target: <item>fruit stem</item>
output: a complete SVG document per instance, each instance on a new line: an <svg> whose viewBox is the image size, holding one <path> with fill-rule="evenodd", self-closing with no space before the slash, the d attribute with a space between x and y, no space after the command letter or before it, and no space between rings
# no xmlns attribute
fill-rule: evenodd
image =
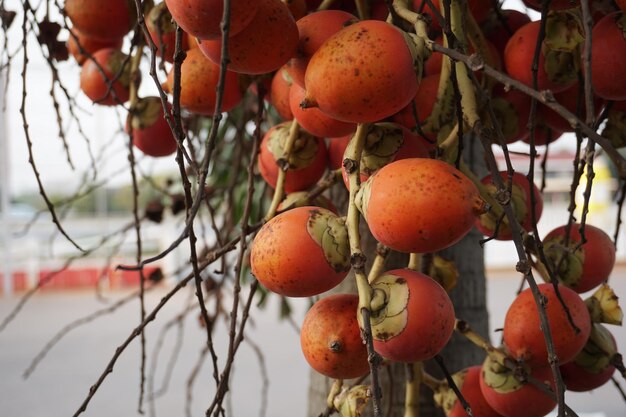
<svg viewBox="0 0 626 417"><path fill-rule="evenodd" d="M140 75L139 66L143 53L144 44L143 40L140 40L136 48L135 54L131 57L130 64L130 76L131 82L129 86L129 107L132 114L136 106L139 99L138 94L138 90L140 81Z"/></svg>
<svg viewBox="0 0 626 417"><path fill-rule="evenodd" d="M467 322L463 320L457 319L455 325L455 330L477 346L484 350L491 359L501 365L514 370L518 364L503 351L493 346L489 341L473 330Z"/></svg>
<svg viewBox="0 0 626 417"><path fill-rule="evenodd" d="M286 177L286 173L289 168L289 160L295 142L299 132L299 123L294 119L291 123L288 137L284 148L283 153L277 162L278 167L279 167L277 179L273 197L271 204L265 217L265 221L268 221L275 216L279 205L284 197L284 186Z"/></svg>
<svg viewBox="0 0 626 417"><path fill-rule="evenodd" d="M409 0L394 0L392 5L397 15L414 26L416 31L417 36L428 42L428 27L427 23L425 19L422 15L411 10L409 6Z"/></svg>
<svg viewBox="0 0 626 417"><path fill-rule="evenodd" d="M468 39L475 51L477 51L486 63L492 66L499 65L492 53L482 30L472 14L473 13L466 13L467 32ZM482 85L486 86L488 91L491 91L491 87L497 82L489 77L484 77L483 80Z"/></svg>
<svg viewBox="0 0 626 417"><path fill-rule="evenodd" d="M492 346L487 340L471 329L468 323L462 320L457 319L455 329L473 343L484 350L491 359L500 365L512 371L515 378L522 382L526 381L556 401L556 395L553 389L544 381L540 381L528 374L527 370L513 359L507 356L505 352ZM577 416L566 404L565 409L568 415Z"/></svg>
<svg viewBox="0 0 626 417"><path fill-rule="evenodd" d="M361 247L359 228L359 212L355 202L357 193L360 187L360 162L369 126L369 124L359 124L355 133L351 139L347 148L343 164L348 174L349 180L349 205L346 224L347 223L351 254L353 266L356 274L360 274L364 276L365 260ZM367 307L367 305L361 305L361 307Z"/></svg>
<svg viewBox="0 0 626 417"><path fill-rule="evenodd" d="M370 18L370 9L369 2L366 0L355 0L355 5L357 10L358 16L360 20L365 20Z"/></svg>
<svg viewBox="0 0 626 417"><path fill-rule="evenodd" d="M333 384L329 392L326 403L327 403L327 407L331 410L335 408L334 405L334 400L337 395L341 392L343 384L343 379L335 379Z"/></svg>
<svg viewBox="0 0 626 417"><path fill-rule="evenodd" d="M464 120L472 130L480 120L475 92L472 80L469 76L467 66L463 63L458 61L454 61L456 76L456 81L460 95L460 102ZM464 23L464 15L469 13L464 13L464 6L457 0L450 1L450 14L449 19L452 33L456 39L456 45L466 49L467 46L466 29ZM451 61L450 57L446 57L446 61ZM450 34L446 32L446 40Z"/></svg>
<svg viewBox="0 0 626 417"><path fill-rule="evenodd" d="M318 7L317 9L318 11L325 10L329 9L332 5L334 2L334 0L324 0Z"/></svg>
<svg viewBox="0 0 626 417"><path fill-rule="evenodd" d="M538 257L534 259L531 257L529 257L529 261L531 262L531 266L535 269L544 282L549 283L551 282L550 275L550 274L545 264ZM504 220L506 221L506 216Z"/></svg>
<svg viewBox="0 0 626 417"><path fill-rule="evenodd" d="M369 124L359 124L347 148L343 164L347 172L349 180L349 205L346 220L351 256L351 264L354 272L359 299L358 309L362 317L362 336L367 347L371 374L371 383L373 395L373 401L374 417L382 417L381 399L382 395L380 385L378 381L378 366L381 360L380 356L373 349L373 339L370 318L371 314L370 307L372 299L372 291L365 273L365 265L366 259L361 248L359 225L360 217L356 202L356 196L360 186L360 160L369 128Z"/></svg>
<svg viewBox="0 0 626 417"><path fill-rule="evenodd" d="M335 184L342 178L341 169L331 171L311 189L311 190L288 206L276 211L276 215L286 211L298 206L303 203L307 205L311 205L314 200L321 195Z"/></svg>
<svg viewBox="0 0 626 417"><path fill-rule="evenodd" d="M418 59L423 61L431 54L432 46L432 42L428 36L428 25L426 19L420 14L413 11L409 8L409 0L394 0L392 5L394 10L397 15L414 26L415 32L415 36L412 38L415 44ZM419 68L421 69L424 62L419 62ZM421 77L421 72L420 70L417 77Z"/></svg>
<svg viewBox="0 0 626 417"><path fill-rule="evenodd" d="M375 279L381 274L383 270L385 265L385 261L389 253L389 248L379 243L378 242L376 250L376 256L374 260L371 268L368 275L368 282L371 283Z"/></svg>
<svg viewBox="0 0 626 417"><path fill-rule="evenodd" d="M406 365L407 375L405 397L405 408L404 417L420 417L420 388L424 374L422 362L415 362Z"/></svg>
<svg viewBox="0 0 626 417"><path fill-rule="evenodd" d="M411 253L409 258L409 262L407 266L407 268L415 271L420 272L422 264L422 254L418 253Z"/></svg>
<svg viewBox="0 0 626 417"><path fill-rule="evenodd" d="M442 155L440 159L449 163L453 163L457 158L459 138L458 132L459 130L459 125L455 124L453 128L449 133L445 139L438 144L438 148L442 151Z"/></svg>
<svg viewBox="0 0 626 417"><path fill-rule="evenodd" d="M446 385L445 381L436 378L428 372L422 367L422 371L421 382L427 387L435 393L441 389L442 387Z"/></svg>

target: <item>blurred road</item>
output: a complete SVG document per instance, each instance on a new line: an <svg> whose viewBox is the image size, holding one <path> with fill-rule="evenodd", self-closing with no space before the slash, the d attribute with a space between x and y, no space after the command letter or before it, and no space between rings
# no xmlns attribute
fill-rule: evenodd
<svg viewBox="0 0 626 417"><path fill-rule="evenodd" d="M25 381L22 374L36 354L57 331L73 320L110 305L98 301L93 292L79 292L43 293L36 295L13 322L0 335L0 415L8 417L69 417L76 411L88 392L88 387L96 381L119 344L129 335L138 319L139 307L136 301L70 333L55 346L31 376ZM232 396L227 403L233 417L252 417L260 415L263 387L268 388L268 402L266 416L279 417L304 416L306 405L308 367L300 353L299 338L293 327L286 322L278 322L278 303L270 303L267 309L253 312L254 321L249 325L248 338L263 351L263 366L271 373L268 386L264 381L259 360L254 348L246 342L240 347L231 385ZM135 341L122 356L83 415L87 417L135 416L139 392L139 344ZM198 358L207 335L199 328L195 311L184 320L182 347L166 393L156 399L156 414L151 414L149 405L145 407L147 415L168 416L185 416L187 380ZM582 416L594 412L603 412L596 417L614 417L626 415L626 405L613 385L609 384L591 394L567 394L568 403ZM492 329L502 326L506 306L512 301L519 280L513 272L490 273L488 297ZM185 309L190 293L185 292L176 296L149 327L147 333L149 374L154 350L160 332L171 319ZM191 408L193 417L203 415L215 389L209 360L205 363L194 387ZM156 373L155 390L161 386L169 356L178 339L178 326L172 326L167 334ZM227 330L221 322L215 330L215 342L222 365L227 339ZM626 294L626 267L620 266L614 271L612 283L618 294ZM0 298L0 320L17 304L19 298ZM299 323L307 306L306 299L293 302L295 321ZM626 348L626 330L611 326L621 350ZM149 311L166 291L159 289L147 297ZM118 292L107 295L113 300L121 298L125 294ZM500 337L492 332L494 340Z"/></svg>

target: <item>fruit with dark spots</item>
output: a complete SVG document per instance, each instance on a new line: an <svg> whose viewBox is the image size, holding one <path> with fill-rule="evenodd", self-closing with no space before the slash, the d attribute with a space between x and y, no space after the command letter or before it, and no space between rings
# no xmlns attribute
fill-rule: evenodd
<svg viewBox="0 0 626 417"><path fill-rule="evenodd" d="M299 39L297 49L297 53L292 59L287 62L286 67L294 82L302 87L305 87L305 71L311 57L327 39L345 27L357 22L358 18L350 13L340 10L321 10L310 14L296 21L299 33Z"/></svg>
<svg viewBox="0 0 626 417"><path fill-rule="evenodd" d="M522 383L517 379L512 371L488 357L483 364L479 379L481 392L490 406L504 417L543 417L556 407L556 401L536 387L529 383ZM550 367L539 367L532 369L526 366L524 370L541 383L548 383L554 391L554 380Z"/></svg>
<svg viewBox="0 0 626 417"><path fill-rule="evenodd" d="M350 266L347 232L343 220L330 211L319 207L306 206L293 209L280 214L268 221L260 230L253 242L250 258L252 272L259 282L271 291L285 296L296 297L307 297L323 293L339 284L347 274Z"/></svg>
<svg viewBox="0 0 626 417"><path fill-rule="evenodd" d="M324 298L315 303L305 316L300 333L301 349L309 365L318 372L330 378L347 379L361 377L369 372L369 365L367 357L367 350L361 338L359 325L357 320L358 296L354 294L335 294Z"/></svg>
<svg viewBox="0 0 626 417"><path fill-rule="evenodd" d="M584 229L585 243L581 245L582 237L580 231L580 224L573 223L569 232L569 239L566 239L567 233L567 225L563 225L554 229L543 238L544 250L552 269L561 283L579 293L591 290L607 280L615 264L616 256L616 248L610 236L601 229L587 223Z"/></svg>
<svg viewBox="0 0 626 417"><path fill-rule="evenodd" d="M306 96L302 103L303 107L317 107L333 118L347 122L357 123L374 122L392 115L407 105L415 95L418 85L414 59L403 32L391 25L381 21L369 20L359 22L342 29L324 43L311 58L305 74ZM355 68L359 69L359 75L355 76Z"/></svg>
<svg viewBox="0 0 626 417"><path fill-rule="evenodd" d="M372 313L371 320L375 351L390 360L401 362L413 362L426 360L433 357L442 350L453 333L455 318L454 308L446 291L433 279L421 273L407 269L399 269L385 272L370 283L374 291L384 295L383 302L372 301Z"/></svg>
<svg viewBox="0 0 626 417"><path fill-rule="evenodd" d="M223 0L164 0L174 19L183 30L191 35L200 39L216 39L222 36L220 25L223 13ZM234 36L248 26L251 21L257 13L259 0L231 0L230 5L230 36Z"/></svg>
<svg viewBox="0 0 626 417"><path fill-rule="evenodd" d="M396 161L384 166L364 183L357 196L357 204L375 238L383 244L397 251L425 253L441 250L457 242L470 231L477 216L484 212L485 206L475 185L454 167L441 161L423 158L411 158Z"/></svg>
<svg viewBox="0 0 626 417"><path fill-rule="evenodd" d="M301 191L306 189L314 184L322 177L327 165L327 153L325 145L322 139L312 135L300 128L290 155L287 160L284 153L285 147L290 134L291 122L283 122L271 128L265 135L261 143L258 159L259 170L262 176L272 188L276 187L279 168L278 161L284 160L289 164L286 172L284 188L286 192Z"/></svg>
<svg viewBox="0 0 626 417"><path fill-rule="evenodd" d="M315 136L322 137L327 137L331 138L345 136L356 130L356 124L352 123L347 123L333 118L324 113L320 110L316 108L309 108L303 109L300 105L305 96L305 90L299 85L295 83L291 87L289 93L289 103L290 109L294 117L305 130Z"/></svg>
<svg viewBox="0 0 626 417"><path fill-rule="evenodd" d="M283 66L276 72L272 78L269 97L268 100L274 107L280 116L285 121L293 120L293 114L290 107L289 98L290 89L293 81Z"/></svg>
<svg viewBox="0 0 626 417"><path fill-rule="evenodd" d="M219 79L220 67L205 57L198 48L193 48L188 51L186 57L181 66L181 86L180 103L182 107L191 112L204 115L212 115L215 110L217 94L216 89ZM242 97L239 87L237 74L227 70L225 78L224 93L222 97L221 110L228 111L235 107L240 101ZM173 66L169 73L164 87L167 92L173 92L174 84L174 69Z"/></svg>
<svg viewBox="0 0 626 417"><path fill-rule="evenodd" d="M531 200L531 191L534 195L535 207L535 218L538 222L541 217L543 209L543 200L539 191L535 184L530 185L527 178L522 174L515 172L511 179L511 206L516 219L522 228L529 232L533 230L533 220ZM486 236L493 237L499 240L512 240L512 233L507 217L501 219L492 212L489 212L482 215L477 219L476 224L477 229ZM490 174L480 181L487 186L489 194L495 197L497 193L497 187L492 175ZM500 176L506 187L508 188L509 178L507 171L501 171Z"/></svg>
<svg viewBox="0 0 626 417"><path fill-rule="evenodd" d="M538 62L537 83L537 90L549 89L555 92L562 91L572 86L577 80L579 56L574 52L557 50L546 46L546 40L544 40ZM534 21L523 26L512 35L506 46L503 58L506 70L509 75L528 86L533 86L533 72L531 71L540 25L540 21Z"/></svg>
<svg viewBox="0 0 626 417"><path fill-rule="evenodd" d="M238 33L231 36L228 43L229 69L234 72L248 74L263 74L277 70L296 54L298 39L298 31L295 21L285 4L280 0L254 0L258 5L258 9L254 17L246 27ZM213 40L202 40L199 45L204 54L217 65L221 62L221 51L222 43L220 38Z"/></svg>
<svg viewBox="0 0 626 417"><path fill-rule="evenodd" d="M559 300L552 284L545 283L538 286L545 300L545 309L554 345L555 352L559 359L559 363L564 364L572 360L583 348L588 339L591 329L591 319L585 303L577 293L562 285L557 285L560 295L571 316L573 324L579 329L574 329L563 306ZM531 289L526 289L519 294L508 309L505 319L503 334L504 343L514 359L520 360L532 367L548 367L548 353L539 315Z"/></svg>

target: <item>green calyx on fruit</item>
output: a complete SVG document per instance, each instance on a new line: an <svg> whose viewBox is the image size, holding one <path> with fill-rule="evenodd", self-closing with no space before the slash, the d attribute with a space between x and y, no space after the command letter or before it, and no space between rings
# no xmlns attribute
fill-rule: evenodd
<svg viewBox="0 0 626 417"><path fill-rule="evenodd" d="M165 2L163 2L156 5L152 8L148 14L147 19L152 27L161 34L166 34L175 32L176 26L168 9Z"/></svg>
<svg viewBox="0 0 626 417"><path fill-rule="evenodd" d="M487 357L483 365L482 371L485 384L496 391L497 393L504 394L512 392L522 388L524 384L517 379L513 371L489 357Z"/></svg>
<svg viewBox="0 0 626 417"><path fill-rule="evenodd" d="M513 183L510 195L511 199L511 206L518 222L521 224L528 214L527 211L526 196L524 190L517 184ZM492 211L488 211L480 216L480 222L485 228L493 232L498 228L498 235L510 235L511 232L507 217L506 216L501 219ZM497 187L494 183L485 185L488 192L492 197L496 198L498 191Z"/></svg>
<svg viewBox="0 0 626 417"><path fill-rule="evenodd" d="M277 125L269 138L267 145L268 149L276 161L286 161L289 170L296 170L304 168L308 166L313 162L317 155L318 143L312 135L302 129L299 129L292 151L288 159L286 158L285 149L289 134L291 123Z"/></svg>
<svg viewBox="0 0 626 417"><path fill-rule="evenodd" d="M598 323L594 323L589 339L581 352L575 357L574 362L589 373L598 374L606 370L611 365L611 361L613 357L617 352L615 344L610 332L602 325Z"/></svg>
<svg viewBox="0 0 626 417"><path fill-rule="evenodd" d="M437 282L449 293L458 284L459 273L454 262L450 260L447 260L438 255L435 255L429 268L427 274Z"/></svg>
<svg viewBox="0 0 626 417"><path fill-rule="evenodd" d="M584 41L584 30L580 15L574 11L570 10L564 11L551 11L548 16L546 24L546 35L544 39L542 47L545 60L544 68L548 77L551 81L561 85L574 83L577 79L580 65L580 48Z"/></svg>
<svg viewBox="0 0 626 417"><path fill-rule="evenodd" d="M579 243L570 241L568 247L565 246L565 236L559 236L545 241L544 242L544 252L559 282L570 288L575 288L581 280L585 258L585 250L581 247L574 251Z"/></svg>
<svg viewBox="0 0 626 417"><path fill-rule="evenodd" d="M328 263L335 271L339 272L348 271L350 268L350 252L347 229L345 225L345 220L329 212L324 212L317 210L311 210L309 218L307 222L307 231L312 238L321 248Z"/></svg>
<svg viewBox="0 0 626 417"><path fill-rule="evenodd" d="M618 148L622 148L626 146L626 112L621 110L611 109L609 112L606 124L602 132L602 136L608 139L613 147Z"/></svg>
<svg viewBox="0 0 626 417"><path fill-rule="evenodd" d="M133 130L141 130L153 125L157 121L159 117L163 117L163 107L160 98L153 96L139 99L130 119L130 124Z"/></svg>
<svg viewBox="0 0 626 417"><path fill-rule="evenodd" d="M374 339L382 341L386 341L394 337L403 332L407 324L408 318L407 306L410 294L408 285L405 279L399 276L387 274L377 278L375 283L372 284L372 290L374 294L372 306L371 318L372 334Z"/></svg>
<svg viewBox="0 0 626 417"><path fill-rule="evenodd" d="M571 52L567 52L551 50L544 50L544 68L550 81L560 85L565 85L572 84L576 81L579 67L579 58Z"/></svg>
<svg viewBox="0 0 626 417"><path fill-rule="evenodd" d="M449 415L454 407L458 399L456 394L446 381L438 386L434 394L434 400L436 404L444 410L445 415ZM452 375L452 378L456 386L461 389L464 383L467 373L467 368Z"/></svg>
<svg viewBox="0 0 626 417"><path fill-rule="evenodd" d="M400 126L392 123L379 123L370 125L366 135L365 143L360 162L360 171L368 176L392 161L404 143L404 135ZM355 143L351 141L346 149L346 153L350 152Z"/></svg>
<svg viewBox="0 0 626 417"><path fill-rule="evenodd" d="M613 289L606 284L602 284L594 293L592 296L585 300L585 303L590 314L592 322L597 323L602 323L618 325L622 325L623 313L618 301L618 298Z"/></svg>
<svg viewBox="0 0 626 417"><path fill-rule="evenodd" d="M342 417L359 417L362 415L365 408L371 397L371 391L369 386L365 385L356 385L356 386L349 388L344 387L340 393L333 399L333 405L337 411L341 414Z"/></svg>
<svg viewBox="0 0 626 417"><path fill-rule="evenodd" d="M130 86L131 78L131 74L130 67L127 55L120 51L114 51L108 59L106 63L106 66L112 75L110 78L112 80L114 79L119 82L125 87L127 88Z"/></svg>
<svg viewBox="0 0 626 417"><path fill-rule="evenodd" d="M585 38L584 33L584 27L581 16L576 9L569 9L571 10L551 11L548 15L546 23L546 31L544 41L544 45L552 51L573 52L577 52L583 43Z"/></svg>
<svg viewBox="0 0 626 417"><path fill-rule="evenodd" d="M358 191L355 197L355 204L357 208L367 222L367 213L368 205L370 197L372 183L374 176L370 176L368 180L361 184L361 186Z"/></svg>
<svg viewBox="0 0 626 417"><path fill-rule="evenodd" d="M493 97L491 101L494 113L502 131L504 138L508 139L513 138L519 135L518 129L519 123L519 116L517 111L513 105L506 99L499 97Z"/></svg>

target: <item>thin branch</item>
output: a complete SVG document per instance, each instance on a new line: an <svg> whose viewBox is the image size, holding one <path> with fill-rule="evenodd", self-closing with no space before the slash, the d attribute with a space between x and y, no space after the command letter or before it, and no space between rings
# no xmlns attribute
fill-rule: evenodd
<svg viewBox="0 0 626 417"><path fill-rule="evenodd" d="M90 323L108 314L112 314L120 308L132 301L138 296L139 292L135 291L127 296L125 296L106 308L100 309L84 317L75 320L66 325L53 336L36 355L21 376L25 379L28 379L34 372L41 361L45 358L55 345L59 342L69 333L77 328ZM147 292L155 286L151 286L146 289Z"/></svg>
<svg viewBox="0 0 626 417"><path fill-rule="evenodd" d="M28 34L27 30L28 16L28 12L32 11L28 0L25 0L23 4L23 17L22 28L23 64L21 76L22 80L22 91L20 108L20 112L24 134L26 139L29 157L28 161L31 166L37 182L40 194L44 200L52 219L58 230L78 251L85 252L83 248L74 241L64 229L56 214L55 208L48 196L43 185L34 157L33 150L33 144L30 135L29 123L26 114L27 90L27 71L29 60L27 50L27 42Z"/></svg>
<svg viewBox="0 0 626 417"><path fill-rule="evenodd" d="M116 349L114 354L108 363L105 369L94 384L90 388L88 394L72 417L77 417L85 411L91 400L107 377L113 370L113 368L122 354L134 339L143 331L146 326L154 320L159 312L178 291L183 288L194 278L194 274L190 274L179 281L179 283L163 297L159 303L145 318ZM204 269L224 255L236 248L242 238L240 235L225 245L216 249L209 254L200 262L199 269Z"/></svg>

